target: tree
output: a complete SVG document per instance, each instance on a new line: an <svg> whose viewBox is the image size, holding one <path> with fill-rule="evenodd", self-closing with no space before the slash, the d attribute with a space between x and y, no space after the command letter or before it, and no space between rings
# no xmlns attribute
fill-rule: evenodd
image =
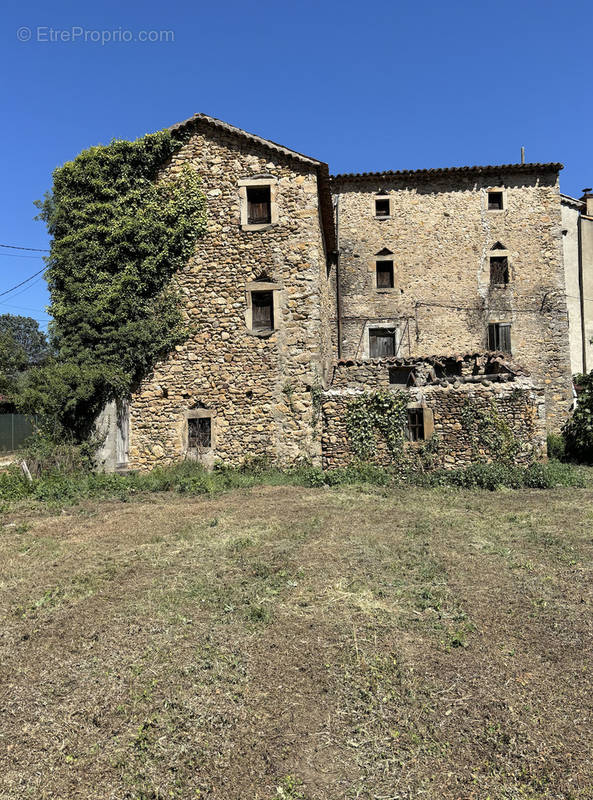
<svg viewBox="0 0 593 800"><path fill-rule="evenodd" d="M46 361L49 354L49 346L46 336L39 328L38 322L30 317L8 314L2 314L0 318L0 336L10 336L15 344L22 350L26 358L26 368L39 365Z"/></svg>
<svg viewBox="0 0 593 800"><path fill-rule="evenodd" d="M563 427L563 433L566 444L566 453L568 457L582 462L593 463L593 371L588 374L575 376L575 382L578 386L579 390L576 409L573 414Z"/></svg>
<svg viewBox="0 0 593 800"><path fill-rule="evenodd" d="M40 365L45 362L49 354L49 349L46 337L39 329L37 321L29 317L8 314L0 315L0 394L12 398L18 390L21 379L27 370Z"/></svg>

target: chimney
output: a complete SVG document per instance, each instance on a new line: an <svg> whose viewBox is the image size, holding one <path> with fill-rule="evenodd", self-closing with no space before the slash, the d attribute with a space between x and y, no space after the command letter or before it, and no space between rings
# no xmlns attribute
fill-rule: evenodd
<svg viewBox="0 0 593 800"><path fill-rule="evenodd" d="M583 195L580 199L585 205L584 213L588 216L593 217L593 190L590 186L589 188L583 188Z"/></svg>

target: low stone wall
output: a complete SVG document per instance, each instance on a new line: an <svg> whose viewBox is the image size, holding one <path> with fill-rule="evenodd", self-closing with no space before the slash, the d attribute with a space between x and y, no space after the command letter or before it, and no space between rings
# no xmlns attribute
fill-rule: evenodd
<svg viewBox="0 0 593 800"><path fill-rule="evenodd" d="M497 432L518 448L513 457L514 463L523 464L545 457L546 435L545 395L543 388L534 386L529 378L516 378L510 381L506 375L502 381L485 383L463 382L443 385L439 383L407 389L410 405L419 404L432 411L434 430L431 438L422 442L405 441L403 448L404 462L415 468L454 468L466 466L475 461L493 461L500 457ZM356 460L347 431L347 407L357 395L378 390L378 385L332 388L325 392L322 399L323 430L322 439L322 460L324 468L344 467ZM376 445L370 462L383 466L393 464L393 458L379 432L375 432ZM491 435L479 430L479 419L487 419ZM379 387L384 391L396 390L385 386ZM361 375L357 367L356 379L360 379Z"/></svg>

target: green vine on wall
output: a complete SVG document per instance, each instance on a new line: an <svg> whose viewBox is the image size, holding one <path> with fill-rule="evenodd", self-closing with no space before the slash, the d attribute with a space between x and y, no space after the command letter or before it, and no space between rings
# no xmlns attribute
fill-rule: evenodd
<svg viewBox="0 0 593 800"><path fill-rule="evenodd" d="M33 370L20 402L22 408L54 418L83 438L105 401L127 395L152 371L156 363L187 338L178 296L171 281L175 273L185 266L206 226L206 202L198 174L187 166L173 176L159 180L160 170L185 141L166 130L132 141L117 141L88 149L55 171L53 189L38 205L52 239L46 275L51 297L51 337L56 359L49 367Z"/></svg>
<svg viewBox="0 0 593 800"><path fill-rule="evenodd" d="M404 434L407 417L407 407L409 403L409 396L403 391L375 392L365 392L355 397L348 403L346 413L346 426L351 446L357 457L364 461L368 461L376 450L378 433L382 437L392 458L397 461L403 452Z"/></svg>
<svg viewBox="0 0 593 800"><path fill-rule="evenodd" d="M500 415L495 403L492 400L486 408L480 408L472 398L467 398L461 412L461 421L464 429L469 433L473 460L484 460L489 456L500 462L513 463L522 450L522 446L515 436L507 421ZM520 399L517 394L514 399ZM526 397L522 393L520 397Z"/></svg>

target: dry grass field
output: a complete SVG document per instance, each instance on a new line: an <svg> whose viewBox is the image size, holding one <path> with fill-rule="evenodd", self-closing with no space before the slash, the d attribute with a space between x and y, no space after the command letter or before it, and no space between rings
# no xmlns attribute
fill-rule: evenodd
<svg viewBox="0 0 593 800"><path fill-rule="evenodd" d="M0 800L338 800L342 798L449 800L589 799L593 797L593 490L481 491L358 488L314 489L280 486L233 491L214 498L149 495L128 502L88 501L62 512L19 506L4 515L0 538Z"/></svg>

